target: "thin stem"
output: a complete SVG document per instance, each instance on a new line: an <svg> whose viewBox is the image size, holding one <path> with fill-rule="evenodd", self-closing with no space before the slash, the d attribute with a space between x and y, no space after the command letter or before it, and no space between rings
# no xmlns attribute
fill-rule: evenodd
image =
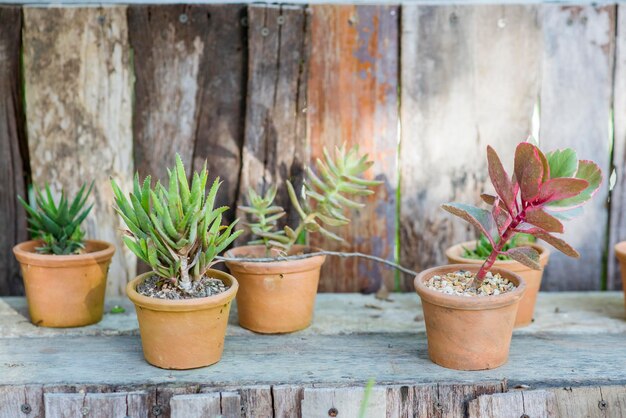
<svg viewBox="0 0 626 418"><path fill-rule="evenodd" d="M261 263L264 262L270 262L296 260L305 259L317 256L324 255L342 257L342 258L353 257L363 258L375 261L396 269L407 274L415 276L418 273L388 260L378 257L357 252L350 252L350 253L330 251L317 251L317 252L295 255L273 257L255 258L245 258L216 256L215 259L221 261L255 262Z"/></svg>

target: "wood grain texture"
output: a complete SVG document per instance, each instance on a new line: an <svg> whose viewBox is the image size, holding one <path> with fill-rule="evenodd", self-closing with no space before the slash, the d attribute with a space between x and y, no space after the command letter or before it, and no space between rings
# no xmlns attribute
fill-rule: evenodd
<svg viewBox="0 0 626 418"><path fill-rule="evenodd" d="M544 42L541 91L541 105L540 146L546 150L574 146L580 159L589 159L599 163L607 180L610 166L610 148L609 123L611 115L615 24L615 6L595 7L573 7L547 5L542 7L542 19ZM542 285L544 290L584 290L599 289L601 285L598 275L604 268L603 258L606 245L608 181L604 181L596 196L584 208L584 215L566 224L564 239L581 253L581 259L573 259L555 251L545 272Z"/></svg>
<svg viewBox="0 0 626 418"><path fill-rule="evenodd" d="M472 227L441 210L440 204L450 201L480 203L480 193L489 190L485 150L488 143L498 151L506 167L511 167L515 145L530 135L532 112L537 101L541 52L541 35L535 6L426 6L408 5L402 8L402 81L401 116L402 133L400 159L401 173L400 232L400 263L417 271L445 263L445 249L455 243L476 237L476 232ZM413 278L407 277L403 285L404 290L411 290Z"/></svg>
<svg viewBox="0 0 626 418"><path fill-rule="evenodd" d="M5 418L23 418L27 415L44 418L43 389L41 385L17 385L15 386L0 386L0 417ZM26 410L30 414L24 414Z"/></svg>
<svg viewBox="0 0 626 418"><path fill-rule="evenodd" d="M0 239L0 295L22 295L24 291L20 275L19 264L13 256L12 247L18 243L27 240L28 236L25 213L16 198L17 195L26 196L26 183L29 172L28 148L25 135L22 95L23 95L20 62L22 19L21 8L12 6L0 6L0 153L2 160L0 167L0 223L3 227L3 233Z"/></svg>
<svg viewBox="0 0 626 418"><path fill-rule="evenodd" d="M126 15L126 7L88 8L24 8L24 74L26 86L26 114L28 121L28 137L33 183L43 186L47 181L57 194L63 186L73 195L83 182L95 181L94 190L88 202L95 204L84 225L87 238L100 239L116 244L116 251L108 274L107 294L123 294L126 283L135 276L135 256L122 245L120 230L124 224L113 209L113 196L108 178L114 177L124 190L129 188L133 169L131 125L131 74Z"/></svg>
<svg viewBox="0 0 626 418"><path fill-rule="evenodd" d="M364 200L366 208L352 212L350 225L335 231L348 242L339 243L323 238L318 234L311 234L310 241L311 245L330 250L358 251L389 259L394 258L395 238L397 171L396 163L398 134L398 30L399 8L394 6L356 6L316 5L311 8L311 54L308 83L307 130L311 153L311 163L322 156L324 146L331 151L345 142L348 146L359 145L361 153L367 153L376 163L366 176L385 182L376 189L376 194ZM329 258L323 266L319 290L333 292L376 291L384 283L389 290L393 287L394 272L379 264L354 258Z"/></svg>
<svg viewBox="0 0 626 418"><path fill-rule="evenodd" d="M615 172L616 180L610 196L610 210L609 239L607 259L607 289L612 290L622 289L623 287L619 265L615 257L614 247L616 243L626 240L626 212L622 209L626 207L626 6L617 5L617 16L615 40L615 63L613 87L613 121L614 125L613 140L613 153L612 168ZM608 182L610 173L606 172L605 177Z"/></svg>
<svg viewBox="0 0 626 418"><path fill-rule="evenodd" d="M274 418L298 418L302 416L302 410L301 406L304 393L304 388L299 386L287 385L274 385L272 388L274 414Z"/></svg>
<svg viewBox="0 0 626 418"><path fill-rule="evenodd" d="M131 7L128 14L130 42L133 48L136 78L135 89L135 109L133 123L135 160L140 176L150 175L162 181L167 178L166 168L173 166L175 153L179 153L189 172L191 166L199 170L207 158L211 176L220 176L224 181L220 203L233 205L239 173L243 115L243 96L245 89L245 29L242 25L245 9L239 5L210 6L196 5L171 5L158 7L142 6Z"/></svg>
<svg viewBox="0 0 626 418"><path fill-rule="evenodd" d="M358 417L362 405L365 401L365 388L305 388L302 403L302 416L310 418L326 418L330 416L344 417ZM387 409L386 400L386 389L382 387L373 387L370 392L364 411L364 416L368 418L385 418Z"/></svg>
<svg viewBox="0 0 626 418"><path fill-rule="evenodd" d="M173 396L170 401L171 414L171 418L211 418L221 416L221 397L219 392L215 393L211 393L187 395L181 395Z"/></svg>
<svg viewBox="0 0 626 418"><path fill-rule="evenodd" d="M501 393L490 395L483 395L469 402L469 418L490 418L494 417L505 418L519 418L525 414L530 417L543 418L557 418L556 396L552 392L545 390L539 390L535 391L515 391L507 393Z"/></svg>
<svg viewBox="0 0 626 418"><path fill-rule="evenodd" d="M242 158L239 204L247 204L247 190L251 188L263 193L273 184L278 185L279 191L275 203L285 208L287 216L283 219L293 226L298 223L299 217L291 207L284 180L290 180L299 189L302 183L303 169L308 160L305 125L307 50L307 13L304 7L270 5L252 5L248 7L248 35L248 76L245 133ZM249 241L249 236L240 238L240 242Z"/></svg>
<svg viewBox="0 0 626 418"><path fill-rule="evenodd" d="M240 390L241 402L241 412L244 417L249 418L273 417L273 403L271 386L267 385L259 386L244 388Z"/></svg>
<svg viewBox="0 0 626 418"><path fill-rule="evenodd" d="M79 417L100 418L123 417L148 417L150 412L147 402L147 394L140 392L132 392L128 393L44 393L45 418L74 418Z"/></svg>
<svg viewBox="0 0 626 418"><path fill-rule="evenodd" d="M221 392L221 415L225 418L241 418L241 398L238 392Z"/></svg>

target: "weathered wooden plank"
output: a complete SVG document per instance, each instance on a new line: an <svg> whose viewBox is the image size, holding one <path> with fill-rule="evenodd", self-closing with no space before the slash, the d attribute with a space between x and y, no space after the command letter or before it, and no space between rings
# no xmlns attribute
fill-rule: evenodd
<svg viewBox="0 0 626 418"><path fill-rule="evenodd" d="M440 417L448 417L450 418L462 416L466 416L468 408L469 401L481 395L497 393L506 391L506 383L501 381L476 384L441 384L437 385L437 401L435 407L435 416Z"/></svg>
<svg viewBox="0 0 626 418"><path fill-rule="evenodd" d="M20 65L20 55L22 22L21 8L13 6L1 6L0 11L0 151L3 161L0 165L0 222L3 226L3 233L0 239L0 295L23 295L23 285L20 277L19 264L15 259L11 250L14 245L28 238L25 214L16 198L17 195L26 196L26 178L29 174L28 148L24 128L24 119L22 98L23 94Z"/></svg>
<svg viewBox="0 0 626 418"><path fill-rule="evenodd" d="M240 418L242 409L241 408L241 398L238 392L221 392L221 415L225 418Z"/></svg>
<svg viewBox="0 0 626 418"><path fill-rule="evenodd" d="M149 406L152 416L161 417L171 417L172 411L171 400L176 396L195 394L197 393L199 388L197 384L190 384L182 386L157 386L154 393L150 398L152 405Z"/></svg>
<svg viewBox="0 0 626 418"><path fill-rule="evenodd" d="M607 417L624 418L626 415L626 386L604 386L600 387L602 399L597 406Z"/></svg>
<svg viewBox="0 0 626 418"><path fill-rule="evenodd" d="M426 332L419 298L414 294L393 294L391 300L379 301L372 295L327 293L318 295L316 302L316 314L311 326L297 334L301 336L358 334L363 333L418 334ZM516 335L561 334L596 335L626 333L623 292L546 292L540 294L535 311L535 322L530 326L515 330ZM6 338L72 336L88 336L139 335L135 310L128 298L108 298L105 304L106 312L102 321L94 326L69 329L56 329L37 327L28 321L26 299L14 297L0 299L0 335ZM250 331L239 327L237 315L232 308L227 335L251 335ZM120 314L108 313L115 304L125 308L127 312Z"/></svg>
<svg viewBox="0 0 626 418"><path fill-rule="evenodd" d="M140 392L132 392L128 393L44 393L45 418L70 418L81 417L100 418L123 417L145 417L149 416L150 412L146 401L147 397L146 393Z"/></svg>
<svg viewBox="0 0 626 418"><path fill-rule="evenodd" d="M387 386L387 396L386 400L387 406L387 411L386 418L412 418L419 415L415 414L415 389L411 386L403 385L405 386Z"/></svg>
<svg viewBox="0 0 626 418"><path fill-rule="evenodd" d="M490 395L483 395L469 402L469 418L518 418L525 415L529 417L536 417L555 418L558 416L556 412L556 399L553 392L541 390L535 391L516 391L508 393L501 393Z"/></svg>
<svg viewBox="0 0 626 418"><path fill-rule="evenodd" d="M311 235L310 244L326 249L358 251L393 260L395 244L398 120L398 28L399 8L395 6L355 6L317 5L312 7L311 28L311 54L308 83L307 130L312 162L321 157L323 148L327 147L332 152L333 148L345 143L349 146L358 144L362 153L367 153L376 163L366 176L381 180L385 183L377 188L377 193L364 200L368 207L351 213L351 225L337 231L348 243L338 243L317 235ZM323 267L320 285L320 291L346 292L357 291L374 292L385 282L387 288L392 288L394 272L379 264L352 258L343 259L329 258Z"/></svg>
<svg viewBox="0 0 626 418"><path fill-rule="evenodd" d="M172 418L213 418L221 415L221 397L219 392L213 393L186 395L181 395L173 396L170 401L171 415Z"/></svg>
<svg viewBox="0 0 626 418"><path fill-rule="evenodd" d="M617 5L617 19L615 39L615 62L613 96L613 156L612 167L615 171L615 184L610 196L609 237L607 260L607 289L612 290L622 289L623 287L619 265L615 257L614 245L621 241L626 240L626 189L626 110L626 62L626 6ZM604 178L609 179L610 173L606 172Z"/></svg>
<svg viewBox="0 0 626 418"><path fill-rule="evenodd" d="M141 6L131 7L128 12L130 41L135 53L134 59L136 76L135 91L135 116L133 122L135 161L140 175L150 174L155 178L163 179L174 160L174 154L178 152L186 165L200 170L206 158L211 176L220 176L224 183L217 203L233 206L236 200L243 129L246 60L244 19L245 5L172 5L159 7Z"/></svg>
<svg viewBox="0 0 626 418"><path fill-rule="evenodd" d="M531 120L538 93L541 39L536 6L427 6L405 5L402 14L401 82L402 88L402 109L400 235L401 263L418 271L446 262L444 252L448 246L475 237L476 233L472 227L442 211L439 204L449 201L478 203L480 193L487 189L486 144L494 146L503 159L505 165L510 166L516 143L525 140L531 130ZM402 287L407 290L412 289L412 277L407 277Z"/></svg>
<svg viewBox="0 0 626 418"><path fill-rule="evenodd" d="M273 416L273 403L271 386L267 385L268 386L260 386L244 388L240 390L241 404L241 413L244 418L271 417Z"/></svg>
<svg viewBox="0 0 626 418"><path fill-rule="evenodd" d="M364 412L364 416L368 418L382 418L386 416L387 406L386 389L382 387L373 387L370 392L367 401L364 397L365 393L365 388L305 388L302 403L302 416L311 418L342 417L358 417L363 404Z"/></svg>
<svg viewBox="0 0 626 418"><path fill-rule="evenodd" d="M42 417L44 413L43 392L41 385L18 385L14 386L0 386L0 417L7 418L22 418L26 415Z"/></svg>
<svg viewBox="0 0 626 418"><path fill-rule="evenodd" d="M557 416L563 416L575 418L580 417L607 417L605 404L601 404L603 400L600 387L580 387L576 388L566 387L560 388L554 391L556 398L557 408L558 412ZM615 417L620 415L611 415Z"/></svg>
<svg viewBox="0 0 626 418"><path fill-rule="evenodd" d="M563 6L547 5L542 7L544 46L541 89L540 135L539 140L543 149L574 147L577 151L579 158L590 159L598 163L608 179L610 163L610 148L609 125L611 110L615 32L615 6L596 7L590 6ZM598 275L604 268L603 259L605 248L608 213L607 209L608 181L605 181L594 199L586 205L584 215L568 223L564 238L582 254L580 259L573 259L557 252L554 253L544 275L542 288L548 290L582 290L599 289L601 285Z"/></svg>
<svg viewBox="0 0 626 418"><path fill-rule="evenodd" d="M242 152L242 165L239 204L247 204L247 189L252 188L264 192L274 183L280 188L275 202L287 211L286 220L292 225L298 222L299 217L291 207L284 182L289 178L298 189L302 183L303 167L308 161L308 150L305 133L306 77L308 55L306 47L307 35L307 13L304 7L272 5L251 5L248 9L248 46L249 52L245 136ZM245 236L241 241L247 241Z"/></svg>
<svg viewBox="0 0 626 418"><path fill-rule="evenodd" d="M298 418L302 416L302 410L301 406L304 393L304 388L299 386L287 385L276 385L272 387L272 391L274 414L274 418Z"/></svg>
<svg viewBox="0 0 626 418"><path fill-rule="evenodd" d="M96 181L90 201L94 207L85 223L88 238L96 238L114 243L117 249L109 271L107 293L111 295L123 293L126 283L135 275L135 257L122 244L120 232L123 223L113 209L113 198L108 177L114 177L125 189L129 187L132 174L131 91L130 51L127 32L126 7L70 8L24 8L24 73L26 88L26 114L28 121L28 137L33 183L40 185L49 182L56 193L62 187L74 194L83 182Z"/></svg>

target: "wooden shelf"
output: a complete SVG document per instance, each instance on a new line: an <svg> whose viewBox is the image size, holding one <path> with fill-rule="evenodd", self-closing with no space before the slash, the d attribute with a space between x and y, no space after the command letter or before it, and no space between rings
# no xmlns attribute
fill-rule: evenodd
<svg viewBox="0 0 626 418"><path fill-rule="evenodd" d="M171 395L215 391L243 393L246 388L292 388L291 396L301 396L303 388L362 388L372 378L378 386L429 388L438 393L445 387L464 387L463 409L467 407L467 401L483 393L500 392L518 387L536 389L626 384L625 366L626 326L623 294L616 292L588 292L584 293L542 293L539 298L535 324L515 331L508 364L494 370L477 372L463 372L442 368L429 361L419 298L413 294L392 294L389 301L378 300L371 296L356 294L318 294L315 321L309 329L295 334L266 336L254 334L237 326L235 308L232 313L222 362L210 367L185 371L162 370L148 365L143 359L134 310L128 301L122 298L107 300L107 313L116 303L127 309L123 314L106 314L101 324L77 329L50 329L34 327L27 319L25 300L21 298L0 298L0 385L15 387L41 387L40 392L107 392L125 390L167 393ZM489 402L482 400L479 406L484 409ZM392 392L388 392L385 399L390 399Z"/></svg>

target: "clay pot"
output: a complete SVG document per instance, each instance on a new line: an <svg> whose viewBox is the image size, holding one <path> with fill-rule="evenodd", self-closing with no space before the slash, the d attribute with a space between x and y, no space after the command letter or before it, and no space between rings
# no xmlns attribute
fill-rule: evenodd
<svg viewBox="0 0 626 418"><path fill-rule="evenodd" d="M206 274L220 280L229 287L226 291L210 297L179 300L169 300L154 298L139 294L135 289L142 280L151 276L152 272L144 273L129 282L126 289L127 295L135 305L145 359L152 365L165 369L189 369L207 366L216 363L221 359L231 304L238 290L238 281L228 273L210 269Z"/></svg>
<svg viewBox="0 0 626 418"><path fill-rule="evenodd" d="M310 258L295 260L257 263L227 261L226 265L240 283L241 288L237 296L237 306L240 326L259 333L269 334L294 332L308 327L312 321L321 267L325 260L325 256L316 256ZM266 257L266 249L263 245L256 246L244 246L233 248L226 253L226 257ZM290 252L295 254L308 250L306 246L294 245Z"/></svg>
<svg viewBox="0 0 626 418"><path fill-rule="evenodd" d="M625 300L626 305L626 240L621 242L617 243L614 247L616 257L620 263L620 267Z"/></svg>
<svg viewBox="0 0 626 418"><path fill-rule="evenodd" d="M470 271L476 273L480 267L473 264L455 264L428 269L422 272L416 277L414 282L417 293L421 297L427 334L429 358L435 363L444 367L459 370L484 370L499 367L507 361L512 333L519 302L527 288L522 278L513 272L499 268L491 268L491 272L500 274L517 285L515 290L497 296L469 297L449 295L430 289L424 284L430 277L460 270Z"/></svg>
<svg viewBox="0 0 626 418"><path fill-rule="evenodd" d="M18 244L13 249L15 256L20 263L31 320L34 325L49 327L77 327L96 323L102 320L108 268L115 250L113 245L105 241L87 240L85 244L85 253L77 255L52 255L35 253L35 248L43 244L39 241L29 241Z"/></svg>
<svg viewBox="0 0 626 418"><path fill-rule="evenodd" d="M514 260L499 260L494 263L494 267L501 268L514 272L523 278L526 284L526 291L519 305L517 317L515 323L515 327L524 327L532 323L537 296L540 288L544 269L549 260L550 252L548 248L538 244L533 243L526 245L534 248L539 252L540 256L539 262L543 270L534 270ZM449 247L446 251L446 255L450 264L471 264L482 265L484 260L471 259L462 257L465 248L474 249L476 245L476 241L469 241Z"/></svg>

